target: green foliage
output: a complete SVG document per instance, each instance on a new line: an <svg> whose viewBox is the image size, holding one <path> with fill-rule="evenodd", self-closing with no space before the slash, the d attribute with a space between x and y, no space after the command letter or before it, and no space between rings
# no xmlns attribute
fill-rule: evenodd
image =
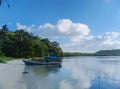
<svg viewBox="0 0 120 89"><path fill-rule="evenodd" d="M24 31L23 29L17 30L15 32L11 32L7 29L7 25L2 26L2 29L0 29L0 42L1 48L0 53L4 52L5 56L17 58L27 58L40 57L52 55L61 55L63 54L62 50L57 42L51 42L47 39L48 38L44 39L39 38L41 37L35 36L29 33Z"/></svg>
<svg viewBox="0 0 120 89"><path fill-rule="evenodd" d="M95 55L97 55L100 56L98 55L105 56L120 56L120 49L115 49L111 50L101 50L95 53Z"/></svg>
<svg viewBox="0 0 120 89"><path fill-rule="evenodd" d="M64 52L64 56L68 56L66 57L71 56L93 56L95 54L91 53L86 53L74 52Z"/></svg>
<svg viewBox="0 0 120 89"><path fill-rule="evenodd" d="M120 56L120 49L115 49L111 50L101 50L97 52L93 53L86 53L72 52L64 52L64 56Z"/></svg>
<svg viewBox="0 0 120 89"><path fill-rule="evenodd" d="M4 62L14 60L14 58L2 56L0 56L0 61Z"/></svg>
<svg viewBox="0 0 120 89"><path fill-rule="evenodd" d="M0 56L3 56L4 54L1 49L2 47L0 44Z"/></svg>

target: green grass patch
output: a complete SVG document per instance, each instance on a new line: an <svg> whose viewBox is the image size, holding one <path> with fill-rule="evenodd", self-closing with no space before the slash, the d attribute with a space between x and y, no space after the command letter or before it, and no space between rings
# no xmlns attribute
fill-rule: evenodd
<svg viewBox="0 0 120 89"><path fill-rule="evenodd" d="M0 56L0 60L3 62L5 62L10 61L16 59L14 58L2 56Z"/></svg>

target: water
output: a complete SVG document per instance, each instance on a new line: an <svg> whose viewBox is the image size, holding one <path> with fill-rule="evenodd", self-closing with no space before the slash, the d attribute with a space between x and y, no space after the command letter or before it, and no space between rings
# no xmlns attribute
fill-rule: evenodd
<svg viewBox="0 0 120 89"><path fill-rule="evenodd" d="M120 57L71 57L67 57L65 58L64 58L62 63L62 67L43 66L25 66L21 60L16 60L12 61L7 64L0 64L0 89L120 89ZM24 72L29 72L27 73L22 73Z"/></svg>

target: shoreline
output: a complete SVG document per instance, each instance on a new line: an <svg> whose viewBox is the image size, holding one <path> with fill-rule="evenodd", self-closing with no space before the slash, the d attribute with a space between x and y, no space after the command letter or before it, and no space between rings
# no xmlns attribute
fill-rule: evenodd
<svg viewBox="0 0 120 89"><path fill-rule="evenodd" d="M0 63L5 63L9 61L16 60L15 58L10 57L0 56Z"/></svg>

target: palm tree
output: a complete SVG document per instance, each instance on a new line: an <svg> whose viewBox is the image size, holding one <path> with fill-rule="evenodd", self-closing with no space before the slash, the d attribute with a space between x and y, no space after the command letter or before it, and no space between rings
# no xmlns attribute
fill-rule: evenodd
<svg viewBox="0 0 120 89"><path fill-rule="evenodd" d="M10 6L7 0L5 0L5 1L7 5L9 9L10 7ZM2 4L3 0L0 0L0 7Z"/></svg>

